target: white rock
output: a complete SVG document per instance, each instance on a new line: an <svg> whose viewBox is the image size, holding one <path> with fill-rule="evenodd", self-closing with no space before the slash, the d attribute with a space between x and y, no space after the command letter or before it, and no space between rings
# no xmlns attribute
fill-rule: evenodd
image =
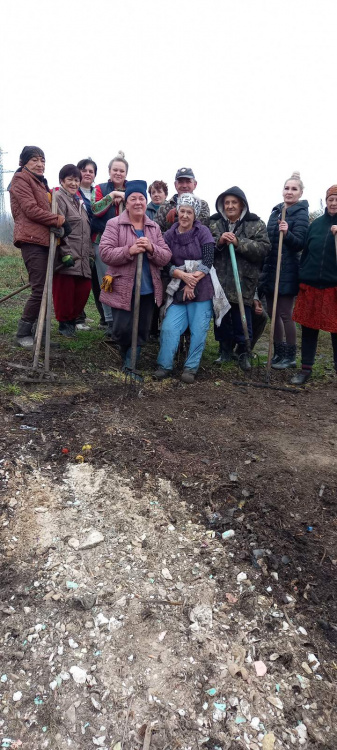
<svg viewBox="0 0 337 750"><path fill-rule="evenodd" d="M68 545L75 550L77 550L79 547L80 543L78 539L74 537L72 537L68 539Z"/></svg>
<svg viewBox="0 0 337 750"><path fill-rule="evenodd" d="M101 612L94 618L94 622L96 627L100 627L109 623L109 619L108 618L104 616L102 612Z"/></svg>
<svg viewBox="0 0 337 750"><path fill-rule="evenodd" d="M247 580L247 574L243 572L240 572L237 576L237 582L239 583L245 580Z"/></svg>
<svg viewBox="0 0 337 750"><path fill-rule="evenodd" d="M297 632L305 636L307 635L307 631L301 626L299 627Z"/></svg>
<svg viewBox="0 0 337 750"><path fill-rule="evenodd" d="M117 630L121 628L122 626L122 622L114 617L113 616L109 619L108 623L109 621L108 627L109 631Z"/></svg>
<svg viewBox="0 0 337 750"><path fill-rule="evenodd" d="M106 740L105 734L104 736L96 737L93 738L93 744L97 746L102 747L105 745L105 738Z"/></svg>
<svg viewBox="0 0 337 750"><path fill-rule="evenodd" d="M86 682L87 674L86 670L79 667L75 665L71 667L69 671L71 673L75 683L78 684L83 684Z"/></svg>
<svg viewBox="0 0 337 750"><path fill-rule="evenodd" d="M169 580L173 580L172 576L168 568L163 568L162 571L162 575L164 579Z"/></svg>
<svg viewBox="0 0 337 750"><path fill-rule="evenodd" d="M22 692L20 691L18 691L13 694L13 701L16 702L20 701L22 697Z"/></svg>
<svg viewBox="0 0 337 750"><path fill-rule="evenodd" d="M167 631L162 631L158 636L158 641L161 642L163 641L166 635Z"/></svg>
<svg viewBox="0 0 337 750"><path fill-rule="evenodd" d="M276 708L280 710L283 710L283 704L281 700L276 696L274 696L270 695L272 696L267 696L267 701Z"/></svg>
<svg viewBox="0 0 337 750"><path fill-rule="evenodd" d="M71 637L68 642L70 647L74 649L78 648L78 644L79 643L75 642Z"/></svg>
<svg viewBox="0 0 337 750"><path fill-rule="evenodd" d="M212 608L207 605L199 604L194 607L190 612L189 616L192 623L196 624L199 626L212 628Z"/></svg>
<svg viewBox="0 0 337 750"><path fill-rule="evenodd" d="M85 538L79 546L78 548L84 550L93 548L104 541L104 537L102 533L96 530L92 530Z"/></svg>
<svg viewBox="0 0 337 750"><path fill-rule="evenodd" d="M306 744L307 740L307 728L305 724L301 723L293 730L297 733L299 740L298 740L300 745L302 745Z"/></svg>
<svg viewBox="0 0 337 750"><path fill-rule="evenodd" d="M259 717L253 717L250 723L251 723L252 728L257 730L259 729L260 721Z"/></svg>
<svg viewBox="0 0 337 750"><path fill-rule="evenodd" d="M54 691L58 686L57 680L53 680L53 681L49 683L49 686L52 691Z"/></svg>

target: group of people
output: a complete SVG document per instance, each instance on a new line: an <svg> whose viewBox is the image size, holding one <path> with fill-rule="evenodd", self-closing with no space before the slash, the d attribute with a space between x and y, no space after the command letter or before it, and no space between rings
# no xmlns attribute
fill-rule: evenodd
<svg viewBox="0 0 337 750"><path fill-rule="evenodd" d="M108 182L94 185L98 167L91 157L62 167L56 192L57 212L52 213L50 189L44 176L45 160L43 150L34 146L25 146L20 156L19 169L15 172L10 187L11 208L14 219L14 245L20 247L32 289L18 325L16 338L20 346L31 348L34 344L34 331L40 308L47 267L50 231L55 233L58 244L53 281L54 310L61 335L71 339L78 329L88 329L85 306L92 289L102 328L108 341L120 347L124 369L130 369L132 328L135 293L137 255L143 255L137 349L137 356L152 334L160 330L159 352L154 376L158 381L171 375L181 335L189 330L189 348L181 379L186 383L192 383L198 370L212 317L216 339L219 344L219 365L237 359L243 370L251 367L239 304L238 289L232 255L234 249L250 342L254 346L272 312L280 231L284 236L275 323L273 369L296 368L296 321L302 325L302 368L291 380L301 385L310 377L316 351L319 329L331 332L335 368L337 373L337 184L327 189L325 213L309 225L308 201L302 199L304 187L299 174L295 171L283 186L283 201L274 207L267 225L251 211L245 193L235 185L220 193L216 201L216 212L211 217L208 203L195 195L197 184L193 170L185 167L177 170L175 177L175 193L169 200L167 184L157 179L148 188L145 180L127 180L128 164L122 151L108 163Z"/></svg>

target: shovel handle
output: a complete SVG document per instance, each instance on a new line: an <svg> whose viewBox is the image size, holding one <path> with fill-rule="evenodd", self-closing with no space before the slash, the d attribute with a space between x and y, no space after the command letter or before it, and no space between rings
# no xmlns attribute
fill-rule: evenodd
<svg viewBox="0 0 337 750"><path fill-rule="evenodd" d="M266 378L267 382L269 381L271 372L271 364L273 348L274 332L275 328L276 312L278 297L281 264L282 256L282 252L283 238L284 236L283 231L280 231L279 236L278 249L276 273L275 280L274 295L272 313L270 329L269 346L267 363L266 374ZM286 206L284 205L282 209L281 220L284 221L286 213Z"/></svg>
<svg viewBox="0 0 337 750"><path fill-rule="evenodd" d="M247 322L243 300L240 280L238 270L236 258L235 249L233 243L229 243L229 249L230 255L234 278L238 301L242 325L246 344L247 353L250 354L251 352L251 341L249 335Z"/></svg>
<svg viewBox="0 0 337 750"><path fill-rule="evenodd" d="M139 253L137 257L136 282L135 287L135 293L134 306L133 317L132 332L131 355L131 371L134 372L136 368L137 350L138 329L139 325L140 297L141 284L143 263L143 253Z"/></svg>

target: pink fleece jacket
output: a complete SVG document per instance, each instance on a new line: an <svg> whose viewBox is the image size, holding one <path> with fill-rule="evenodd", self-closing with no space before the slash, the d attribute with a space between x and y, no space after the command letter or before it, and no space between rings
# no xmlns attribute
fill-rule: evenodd
<svg viewBox="0 0 337 750"><path fill-rule="evenodd" d="M107 273L114 276L112 292L101 291L100 300L111 307L127 310L131 310L131 303L136 271L137 257L129 254L129 248L135 243L138 238L133 227L127 209L121 215L108 221L100 242L99 250L103 262L108 265ZM154 289L155 301L158 306L162 305L163 295L163 289L160 271L171 259L171 251L162 236L159 226L145 215L144 220L144 235L149 238L154 250L152 255L148 253L148 257Z"/></svg>

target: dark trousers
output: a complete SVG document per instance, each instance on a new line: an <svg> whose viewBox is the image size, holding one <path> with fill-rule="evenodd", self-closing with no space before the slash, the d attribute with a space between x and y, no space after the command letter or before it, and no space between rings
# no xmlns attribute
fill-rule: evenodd
<svg viewBox="0 0 337 750"><path fill-rule="evenodd" d="M93 294L97 310L100 316L100 323L103 324L105 323L104 313L103 309L102 304L99 299L100 294L101 290L97 274L96 265L93 266L92 273L92 277L91 281ZM84 309L77 318L75 323L84 323L86 318L86 313Z"/></svg>
<svg viewBox="0 0 337 750"><path fill-rule="evenodd" d="M25 305L22 316L22 320L33 323L38 318L43 292L45 282L48 259L48 247L33 244L23 243L21 246L21 252L28 274L31 287L31 294Z"/></svg>
<svg viewBox="0 0 337 750"><path fill-rule="evenodd" d="M84 308L89 296L91 287L91 279L79 276L56 273L53 278L53 298L55 314L56 319L61 322L75 321L79 314Z"/></svg>
<svg viewBox="0 0 337 750"><path fill-rule="evenodd" d="M108 324L112 342L118 344L124 352L131 346L134 303L134 296L132 302L131 311L115 308L111 308L112 316L112 322ZM154 293L140 296L140 307L138 333L137 346L143 346L148 341L150 332L154 306Z"/></svg>
<svg viewBox="0 0 337 750"><path fill-rule="evenodd" d="M319 330L302 326L302 367L311 368L314 363L316 354ZM331 333L331 337L335 369L337 370L337 333Z"/></svg>
<svg viewBox="0 0 337 750"><path fill-rule="evenodd" d="M282 343L285 337L287 345L296 346L296 326L292 318L295 296L280 295L277 301L274 336L275 343ZM273 296L266 296L267 308L270 320L272 316L273 302Z"/></svg>
<svg viewBox="0 0 337 750"><path fill-rule="evenodd" d="M261 313L256 313L253 306L251 309L252 313L252 330L253 334L252 339L252 350L257 342L259 340L263 333L268 320L268 315L263 308Z"/></svg>
<svg viewBox="0 0 337 750"><path fill-rule="evenodd" d="M233 304L230 310L223 318L219 327L214 324L214 333L216 341L222 343L226 348L231 349L237 344L245 344L245 339L241 321L239 306L238 304ZM250 306L246 305L244 306L250 340L252 341L253 336L252 325L252 311Z"/></svg>

